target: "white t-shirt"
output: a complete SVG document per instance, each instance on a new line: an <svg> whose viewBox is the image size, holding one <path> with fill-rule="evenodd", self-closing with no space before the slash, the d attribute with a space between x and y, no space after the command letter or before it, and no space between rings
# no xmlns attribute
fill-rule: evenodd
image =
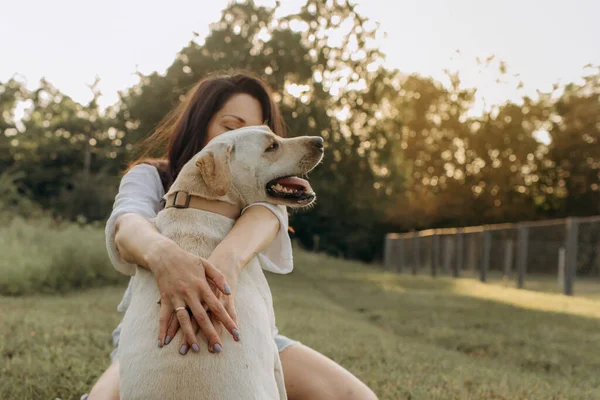
<svg viewBox="0 0 600 400"><path fill-rule="evenodd" d="M107 221L105 229L106 245L109 257L115 269L127 275L131 276L135 274L136 265L129 263L122 259L115 245L115 222L119 216L128 213L134 213L147 218L154 218L160 210L164 208L164 202L163 197L165 193L160 177L156 168L148 164L140 164L131 168L121 179L119 190L116 196L111 215ZM280 228L276 237L257 257L263 269L276 273L285 274L291 272L293 268L293 260L291 243L288 233L288 215L285 207L264 202L252 204L243 209L242 213L250 207L259 205L266 207L273 212L280 222ZM125 311L129 304L131 288L131 282L119 307L119 311Z"/></svg>

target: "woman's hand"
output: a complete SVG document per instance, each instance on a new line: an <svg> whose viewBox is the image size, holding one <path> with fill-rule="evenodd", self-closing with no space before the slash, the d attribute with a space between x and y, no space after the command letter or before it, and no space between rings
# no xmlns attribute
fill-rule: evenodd
<svg viewBox="0 0 600 400"><path fill-rule="evenodd" d="M208 261L183 250L172 241L166 241L158 245L148 254L147 265L154 275L161 295L160 304L159 333L158 342L159 346L169 343L174 336L176 329L172 336L168 335L169 325L173 326L175 320L182 328L189 347L180 349L181 354L185 354L190 347L196 352L200 351L196 335L196 330L192 321L197 324L208 341L209 347L214 349L216 344L222 347L219 336L209 316L208 311L217 320L233 335L235 340L239 340L239 331L234 320L227 310L220 297L229 297L231 290L224 275ZM191 319L188 310L194 318Z"/></svg>
<svg viewBox="0 0 600 400"><path fill-rule="evenodd" d="M229 285L231 290L231 294L226 296L221 293L217 295L223 306L236 325L237 327L237 315L235 307L235 296L237 291L239 275L241 270L240 266L231 253L226 253L214 252L207 260L214 265L219 265L220 269ZM220 336L222 332L223 324L219 322L218 316L211 312L210 313L210 317L216 330L218 335ZM239 341L239 333L237 339Z"/></svg>
<svg viewBox="0 0 600 400"><path fill-rule="evenodd" d="M221 303L237 327L237 316L235 308L234 301L240 270L239 266L231 252L223 252L215 251L206 261L211 265L219 265L223 275L232 293L227 295L220 291L211 281L209 284L214 294ZM219 338L223 329L223 325L217 315L208 309L207 312ZM177 318L173 318L167 331L167 338L173 338L180 326ZM179 348L184 355L190 348L190 342L187 335L183 335ZM220 342L214 345L209 345L209 351L219 353L223 348L222 344ZM232 333L236 341L240 340L239 330L233 330ZM199 326L193 318L192 323L192 327L197 334Z"/></svg>

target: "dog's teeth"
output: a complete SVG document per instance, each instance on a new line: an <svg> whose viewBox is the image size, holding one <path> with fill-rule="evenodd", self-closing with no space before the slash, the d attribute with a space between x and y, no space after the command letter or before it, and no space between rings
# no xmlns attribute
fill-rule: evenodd
<svg viewBox="0 0 600 400"><path fill-rule="evenodd" d="M270 186L271 189L284 194L299 195L303 194L306 192L304 188L298 188L300 189L286 187L278 183L277 183Z"/></svg>

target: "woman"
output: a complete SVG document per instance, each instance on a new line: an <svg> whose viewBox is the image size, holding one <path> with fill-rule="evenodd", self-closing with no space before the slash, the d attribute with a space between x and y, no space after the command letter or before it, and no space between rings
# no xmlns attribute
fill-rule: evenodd
<svg viewBox="0 0 600 400"><path fill-rule="evenodd" d="M232 230L206 260L185 252L169 239L161 235L146 219L155 215L163 206L162 197L183 165L213 138L227 131L247 126L267 124L275 134L282 136L285 124L267 86L260 80L247 74L210 77L198 83L183 102L168 116L149 139L150 145L142 157L132 164L122 179L113 210L106 227L107 246L111 260L116 269L131 275L136 264L151 270L156 278L161 295L161 312L158 346L167 346L181 325L184 335L183 341L176 346L184 356L190 349L196 352L201 351L195 334L200 329L209 342L209 352L228 351L219 344L224 324L229 332L243 341L243 332L237 331L234 302L235 288L240 270L257 254L264 269L280 273L290 272L292 268L291 244L287 232L287 214L284 207L263 203L253 204L242 211ZM344 368L307 346L278 334L276 339L283 367L286 388L289 399L377 399L372 391ZM90 393L89 399L117 399L119 386L119 363L113 350L113 363L100 378ZM175 312L174 303L208 311L191 319L186 311ZM147 155L159 148L167 142L166 156L161 159L148 159ZM123 312L129 304L130 287L118 308ZM120 331L118 326L113 335L116 348ZM213 207L218 210L223 204L215 200Z"/></svg>

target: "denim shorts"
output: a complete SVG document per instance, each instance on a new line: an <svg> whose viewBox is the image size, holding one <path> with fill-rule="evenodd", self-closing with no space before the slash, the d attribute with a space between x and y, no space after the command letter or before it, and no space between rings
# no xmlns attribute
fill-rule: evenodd
<svg viewBox="0 0 600 400"><path fill-rule="evenodd" d="M299 342L282 335L276 329L275 336L275 342L277 346L279 352L283 351L286 348L291 345ZM111 364L117 360L117 353L120 335L121 329L122 320L112 333L112 337L113 343L114 348L110 355Z"/></svg>

